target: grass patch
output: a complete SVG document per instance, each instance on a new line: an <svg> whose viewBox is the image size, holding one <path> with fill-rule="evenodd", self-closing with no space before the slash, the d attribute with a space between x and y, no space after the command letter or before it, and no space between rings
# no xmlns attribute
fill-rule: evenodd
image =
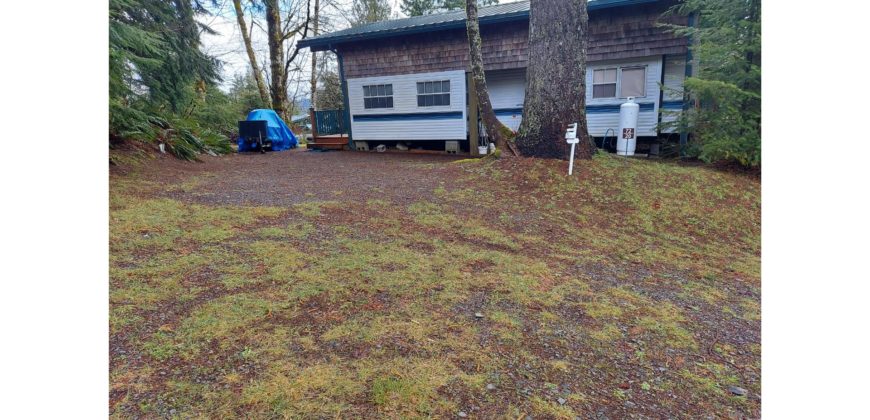
<svg viewBox="0 0 870 420"><path fill-rule="evenodd" d="M255 418L450 418L462 411L479 418L577 418L589 406L615 419L629 410L648 417L671 411L675 417L758 417L760 403L754 398L736 399L726 391L731 384L759 391L761 349L755 329L760 319L760 214L758 182L740 176L674 164L597 156L566 178L564 162L541 160L470 160L453 164L417 165L422 176L444 176L407 196L371 187L361 199L357 190L327 187L331 201L315 201L319 194L305 192L285 206L208 205L191 201L235 192L214 191L210 181L233 173L208 173L164 183L133 177L113 177L110 201L110 331L112 344L112 417ZM742 328L743 334L718 335L714 343L708 328Z"/></svg>

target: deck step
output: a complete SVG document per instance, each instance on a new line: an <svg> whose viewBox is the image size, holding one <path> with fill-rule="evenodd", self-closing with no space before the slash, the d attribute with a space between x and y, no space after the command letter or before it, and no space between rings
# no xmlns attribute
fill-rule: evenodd
<svg viewBox="0 0 870 420"><path fill-rule="evenodd" d="M343 149L347 144L346 142L340 143L327 143L319 142L317 143L307 143L306 147L309 149Z"/></svg>
<svg viewBox="0 0 870 420"><path fill-rule="evenodd" d="M347 139L339 140L333 140L317 139L317 140L309 142L309 144L339 144L344 145L348 144L348 140Z"/></svg>

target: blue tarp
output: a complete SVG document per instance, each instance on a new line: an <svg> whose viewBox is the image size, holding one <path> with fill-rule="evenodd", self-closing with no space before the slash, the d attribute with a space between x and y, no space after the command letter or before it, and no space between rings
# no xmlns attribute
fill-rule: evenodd
<svg viewBox="0 0 870 420"><path fill-rule="evenodd" d="M250 112L247 117L247 121L258 120L263 120L267 121L268 129L267 127L268 138L272 143L272 151L279 151L297 147L298 143L296 136L291 131L282 119L278 116L276 112L270 109L255 109ZM256 150L256 144L249 141L242 137L238 138L238 147L240 152Z"/></svg>

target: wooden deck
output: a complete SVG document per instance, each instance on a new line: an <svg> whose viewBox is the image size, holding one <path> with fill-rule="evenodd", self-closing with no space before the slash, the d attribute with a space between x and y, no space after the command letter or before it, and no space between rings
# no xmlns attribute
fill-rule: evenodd
<svg viewBox="0 0 870 420"><path fill-rule="evenodd" d="M349 139L345 113L340 110L327 110L315 111L312 107L309 111L312 127L312 133L311 142L306 146L310 149L332 149L341 150L349 145Z"/></svg>
<svg viewBox="0 0 870 420"><path fill-rule="evenodd" d="M349 144L349 138L347 134L335 134L333 135L318 135L312 136L312 141L307 144L307 148L312 149L335 149L340 150Z"/></svg>

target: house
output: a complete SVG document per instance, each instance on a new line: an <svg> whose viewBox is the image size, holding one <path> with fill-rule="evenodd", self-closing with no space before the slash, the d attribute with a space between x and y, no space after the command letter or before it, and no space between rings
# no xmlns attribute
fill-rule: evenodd
<svg viewBox="0 0 870 420"><path fill-rule="evenodd" d="M310 118L310 114L306 113L307 114L299 114L291 116L291 121L293 126L296 126L309 131L311 130Z"/></svg>
<svg viewBox="0 0 870 420"><path fill-rule="evenodd" d="M464 11L449 12L374 23L305 39L298 44L314 51L332 51L337 55L351 142L426 141L459 141L463 149L476 153L477 109L468 110L468 92L472 91ZM683 106L682 84L686 74L691 74L688 40L660 26L660 22L687 24L688 18L677 16L662 17L662 13L675 4L674 0L588 0L589 30L586 109L590 135L599 139L611 134L618 128L619 106L631 95L641 107L637 133L641 140L673 134L658 128L660 120L676 117L660 110L681 110ZM483 56L491 102L498 118L509 128L516 130L521 121L528 61L529 1L521 1L480 8L479 15L483 44Z"/></svg>

